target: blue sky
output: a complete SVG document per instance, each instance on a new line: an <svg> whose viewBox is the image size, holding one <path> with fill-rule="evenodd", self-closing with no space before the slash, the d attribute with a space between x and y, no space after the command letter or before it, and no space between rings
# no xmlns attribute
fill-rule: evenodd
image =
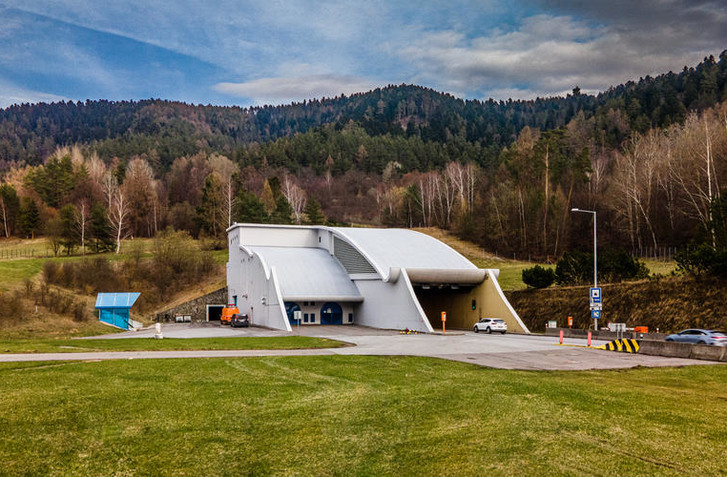
<svg viewBox="0 0 727 477"><path fill-rule="evenodd" d="M242 105L281 104L311 98L358 92L389 84L414 83L470 99L521 99L568 93L575 85L592 94L628 80L694 65L706 56L727 49L727 6L724 1L682 0L503 0L356 0L316 1L294 0L219 0L215 2L148 0L0 0L0 108L19 102L98 99L119 100L157 98L205 104Z"/></svg>

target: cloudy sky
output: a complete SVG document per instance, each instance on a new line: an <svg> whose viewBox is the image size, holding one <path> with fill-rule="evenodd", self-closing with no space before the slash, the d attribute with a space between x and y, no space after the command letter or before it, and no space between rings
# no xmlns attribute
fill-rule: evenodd
<svg viewBox="0 0 727 477"><path fill-rule="evenodd" d="M217 0L213 2L181 0L0 0L0 108L14 103L62 100L159 98L206 104L243 105L280 104L292 101L364 91L389 84L414 83L469 99L521 99L568 93L577 84L583 91L594 93L625 81L695 65L710 54L717 56L727 47L727 1L723 0L331 0Z"/></svg>

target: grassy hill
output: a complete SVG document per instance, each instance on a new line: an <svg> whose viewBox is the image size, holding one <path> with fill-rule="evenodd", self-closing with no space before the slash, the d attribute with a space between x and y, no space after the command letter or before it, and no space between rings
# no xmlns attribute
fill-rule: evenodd
<svg viewBox="0 0 727 477"><path fill-rule="evenodd" d="M600 323L622 322L630 326L648 326L651 331L673 332L692 327L715 329L727 329L727 317L724 312L724 297L727 292L727 283L714 279L703 279L699 281L684 277L603 285L603 317ZM591 324L588 293L589 287L554 287L550 289L513 291L505 294L531 331L543 331L548 320L556 320L560 326L566 326L568 316L573 316L575 328L587 328Z"/></svg>
<svg viewBox="0 0 727 477"><path fill-rule="evenodd" d="M161 298L146 286L137 275L144 275L144 264L148 264L154 255L154 239L123 240L120 254L111 253L63 256L53 256L46 238L32 240L0 239L0 338L14 338L84 336L113 332L114 329L98 323L94 315L95 291L87 285L80 287L58 286L58 282L68 278L59 277L49 282L46 276L50 267L61 275L72 272L72 268L64 269L65 265L100 259L106 261L125 278L116 282L116 288L106 289L101 285L100 291L126 291L143 290L144 299L131 312L135 319L143 321L171 303L184 301L224 286L225 280L223 264L227 261L227 249L209 252L216 265L216 272L202 277L179 288L173 288ZM197 242L192 245L198 249L205 244Z"/></svg>

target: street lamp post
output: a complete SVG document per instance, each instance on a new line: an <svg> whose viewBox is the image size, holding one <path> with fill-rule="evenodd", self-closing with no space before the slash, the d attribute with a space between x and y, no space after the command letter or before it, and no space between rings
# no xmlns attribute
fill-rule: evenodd
<svg viewBox="0 0 727 477"><path fill-rule="evenodd" d="M594 243L593 247L594 265L594 288L597 288L597 226L596 211L587 210L583 210L578 208L572 208L570 212L577 212L588 213L593 214L593 231ZM597 329L597 319L594 318L594 329Z"/></svg>

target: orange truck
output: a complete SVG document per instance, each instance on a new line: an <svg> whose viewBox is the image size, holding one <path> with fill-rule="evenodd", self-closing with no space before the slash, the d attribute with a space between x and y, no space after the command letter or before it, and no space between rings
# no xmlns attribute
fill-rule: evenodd
<svg viewBox="0 0 727 477"><path fill-rule="evenodd" d="M237 306L233 304L227 304L226 308L223 308L221 316L220 321L222 325L229 325L231 321L233 315L238 314L239 310Z"/></svg>

